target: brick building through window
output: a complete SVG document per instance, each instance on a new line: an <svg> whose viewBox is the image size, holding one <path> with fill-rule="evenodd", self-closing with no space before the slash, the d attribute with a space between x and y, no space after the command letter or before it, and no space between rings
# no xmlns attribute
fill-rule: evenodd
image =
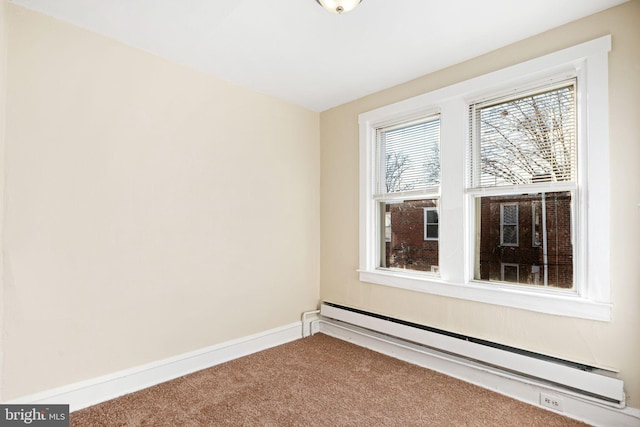
<svg viewBox="0 0 640 427"><path fill-rule="evenodd" d="M507 282L569 289L573 288L573 253L571 215L571 192L551 192L529 195L480 197L479 257L479 276L480 280ZM513 224L513 218L517 218L517 231L507 231ZM505 220L505 214L508 210L509 218ZM510 237L505 241L505 234Z"/></svg>
<svg viewBox="0 0 640 427"><path fill-rule="evenodd" d="M386 231L384 265L390 268L398 268L432 272L438 272L438 220L437 199L424 199L422 200L411 200L395 203L387 203L385 208L386 220Z"/></svg>

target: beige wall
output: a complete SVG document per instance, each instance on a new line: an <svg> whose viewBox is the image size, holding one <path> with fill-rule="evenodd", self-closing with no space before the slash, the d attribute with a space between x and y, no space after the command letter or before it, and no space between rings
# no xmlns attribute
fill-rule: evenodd
<svg viewBox="0 0 640 427"><path fill-rule="evenodd" d="M590 364L618 369L625 382L629 405L640 408L640 309L640 275L637 264L640 251L640 166L640 17L640 2L635 0L624 5L575 22L491 53L325 112L321 113L321 201L321 298L327 300L481 338ZM442 297L360 282L357 275L358 260L358 114L473 77L610 33L612 37L613 49L610 55L611 230L611 273L613 308L612 322L580 320Z"/></svg>
<svg viewBox="0 0 640 427"><path fill-rule="evenodd" d="M4 199L3 195L4 189L4 158L5 124L6 79L6 61L7 57L6 28L6 0L0 0L0 242L2 241L3 235L3 225ZM3 372L2 368L3 364L4 344L2 339L4 328L4 320L3 309L4 305L3 292L4 292L2 268L3 260L0 252L0 402L2 399L2 382Z"/></svg>
<svg viewBox="0 0 640 427"><path fill-rule="evenodd" d="M7 5L8 43L8 72L4 243L4 355L2 399L10 399L143 364L298 321L302 311L316 308L319 291L319 114L224 82L17 6Z"/></svg>
<svg viewBox="0 0 640 427"><path fill-rule="evenodd" d="M631 405L640 408L640 313L640 276L636 267L640 244L640 120L640 8L638 0L467 62L331 110L320 115L229 84L0 0L0 20L8 29L7 133L4 142L0 102L0 157L7 153L0 185L6 176L2 229L4 264L2 283L2 400L9 399L117 371L296 321L302 311L316 307L319 290L321 298L491 340L621 370ZM358 163L357 114L609 33L613 36L610 70L612 289L614 305L612 323L576 320L372 285L358 282ZM0 34L0 100L2 102L4 44Z"/></svg>

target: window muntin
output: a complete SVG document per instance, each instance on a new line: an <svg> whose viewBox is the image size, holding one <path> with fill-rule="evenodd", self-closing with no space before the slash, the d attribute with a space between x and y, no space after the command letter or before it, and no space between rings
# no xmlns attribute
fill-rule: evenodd
<svg viewBox="0 0 640 427"><path fill-rule="evenodd" d="M376 193L372 197L378 207L377 239L379 243L379 255L377 268L412 270L420 272L432 272L438 265L438 254L437 229L433 230L434 223L426 224L425 209L435 210L437 215L440 178L440 116L434 115L381 127L376 130L377 174ZM430 234L435 233L435 239L431 238L425 241L425 231L428 227ZM432 213L428 219L434 220Z"/></svg>

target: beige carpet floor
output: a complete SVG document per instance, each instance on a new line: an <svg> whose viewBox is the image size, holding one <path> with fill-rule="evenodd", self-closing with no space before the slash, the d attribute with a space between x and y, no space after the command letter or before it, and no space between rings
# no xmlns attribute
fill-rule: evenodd
<svg viewBox="0 0 640 427"><path fill-rule="evenodd" d="M313 336L232 361L85 409L71 414L71 426L545 426L585 426L579 422L426 369L392 358L322 334Z"/></svg>

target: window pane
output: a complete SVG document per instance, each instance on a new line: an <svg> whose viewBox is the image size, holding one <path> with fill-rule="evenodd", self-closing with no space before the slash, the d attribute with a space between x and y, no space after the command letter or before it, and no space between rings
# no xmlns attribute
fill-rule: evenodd
<svg viewBox="0 0 640 427"><path fill-rule="evenodd" d="M514 283L519 283L519 265L512 265L504 264L502 267L502 281Z"/></svg>
<svg viewBox="0 0 640 427"><path fill-rule="evenodd" d="M480 197L476 198L476 213L479 217L477 234L475 276L475 280L504 282L569 289L573 287L572 192L550 192L533 194ZM506 224L506 219L517 218L517 224ZM507 243L518 240L519 235L520 245L515 246ZM515 206L518 214L513 216Z"/></svg>
<svg viewBox="0 0 640 427"><path fill-rule="evenodd" d="M479 144L479 163L474 164L480 169L472 186L483 187L533 183L540 182L559 182L575 180L577 163L575 87L572 82L570 85L504 102L482 105L471 105L471 112L475 125L475 133L474 144Z"/></svg>
<svg viewBox="0 0 640 427"><path fill-rule="evenodd" d="M427 239L437 239L438 237L438 225L427 224Z"/></svg>
<svg viewBox="0 0 640 427"><path fill-rule="evenodd" d="M504 204L503 207L503 216L504 218L503 223L506 225L516 225L518 221L517 215L518 211L518 204Z"/></svg>
<svg viewBox="0 0 640 427"><path fill-rule="evenodd" d="M438 238L437 211L438 201L434 199L424 199L420 200L409 200L397 202L381 202L381 211L384 212L385 218L389 218L390 240L383 239L382 251L380 263L381 267L422 271L436 271L438 264ZM426 212L435 212L435 224L425 224ZM429 240L425 239L425 228L428 234L434 238Z"/></svg>
<svg viewBox="0 0 640 427"><path fill-rule="evenodd" d="M518 246L519 242L518 237L519 237L518 222L518 209L519 207L517 203L504 203L500 205L501 213L501 245Z"/></svg>
<svg viewBox="0 0 640 427"><path fill-rule="evenodd" d="M503 225L503 238L502 243L505 245L518 245L518 227L514 225Z"/></svg>
<svg viewBox="0 0 640 427"><path fill-rule="evenodd" d="M383 169L380 174L378 194L421 190L439 185L440 181L440 155L439 151L440 129L440 118L431 118L426 121L382 129L378 129L378 151L380 155Z"/></svg>
<svg viewBox="0 0 640 427"><path fill-rule="evenodd" d="M437 208L424 208L424 224L425 222L424 239L427 240L434 240L438 239L439 229L439 225L438 212Z"/></svg>

